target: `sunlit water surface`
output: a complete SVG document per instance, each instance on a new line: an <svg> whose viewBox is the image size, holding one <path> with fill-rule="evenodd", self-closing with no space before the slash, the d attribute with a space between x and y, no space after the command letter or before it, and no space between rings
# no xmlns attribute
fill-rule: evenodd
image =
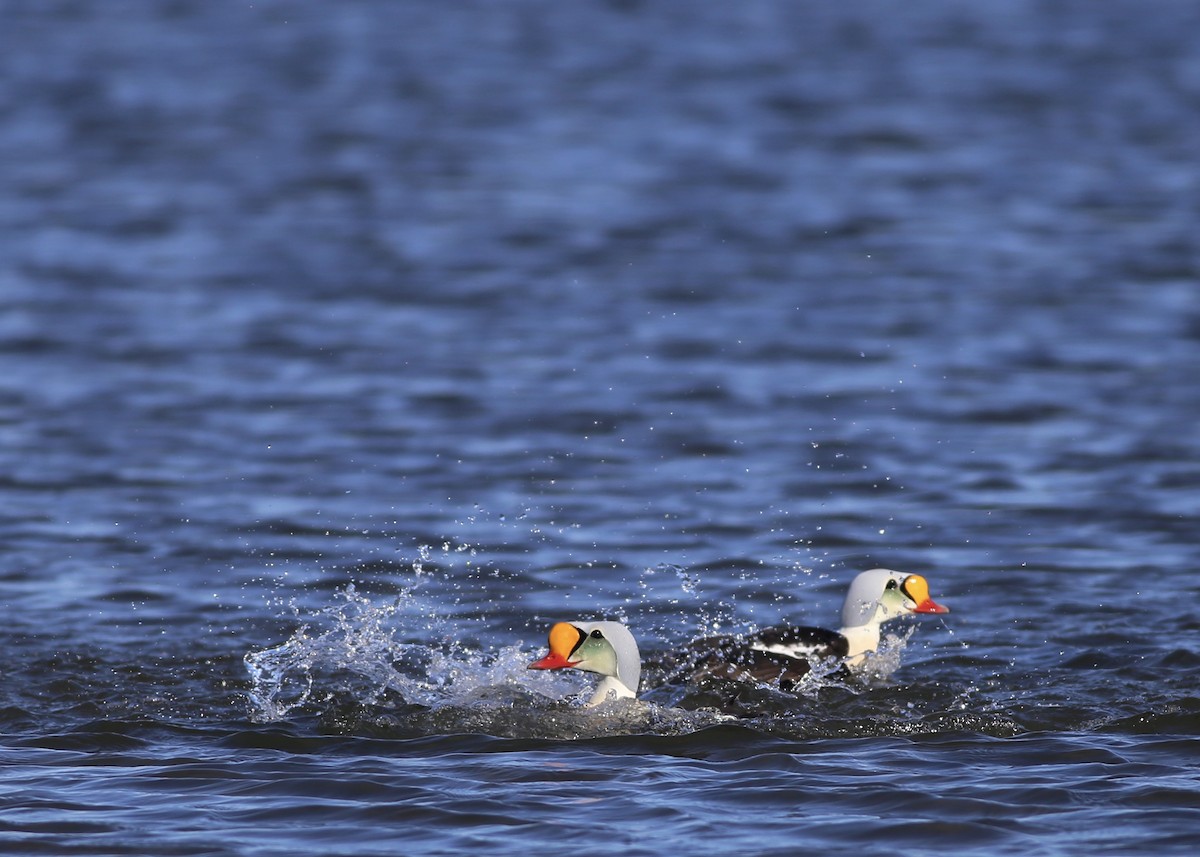
<svg viewBox="0 0 1200 857"><path fill-rule="evenodd" d="M6 3L0 43L0 598L0 846L9 854L509 854L606 848L629 854L953 853L966 855L1193 854L1200 823L1200 386L1200 39L1195 4L951 2L833 4L229 3ZM848 579L874 565L921 572L952 613L896 624L864 680L817 675L797 688L676 686L648 668L642 700L583 711L592 676L528 671L555 620L604 617L628 622L650 661L700 636L791 622L835 626Z"/></svg>

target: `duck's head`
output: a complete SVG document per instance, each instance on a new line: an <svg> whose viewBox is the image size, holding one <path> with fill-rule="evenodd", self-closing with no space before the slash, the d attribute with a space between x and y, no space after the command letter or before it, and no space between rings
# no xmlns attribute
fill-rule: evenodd
<svg viewBox="0 0 1200 857"><path fill-rule="evenodd" d="M843 606L842 617L843 627L850 628L879 623L905 615L930 613L939 614L949 613L948 608L933 601L930 596L928 583L922 575L905 573L884 569L873 569L859 574L852 583Z"/></svg>
<svg viewBox="0 0 1200 857"><path fill-rule="evenodd" d="M635 639L627 627L618 622L600 621L596 622L558 622L549 631L549 653L529 665L529 669L555 669L572 668L596 673L619 682L627 693L608 684L601 687L617 690L619 696L636 696L640 677L640 656Z"/></svg>

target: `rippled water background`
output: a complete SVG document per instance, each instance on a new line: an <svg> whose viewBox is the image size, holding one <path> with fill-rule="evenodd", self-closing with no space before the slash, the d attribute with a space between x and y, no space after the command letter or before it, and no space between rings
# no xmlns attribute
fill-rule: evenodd
<svg viewBox="0 0 1200 857"><path fill-rule="evenodd" d="M849 848L860 854L1192 854L1200 825L1200 375L1200 12L1193 2L550 3L13 2L0 3L0 592L0 845L9 854L525 854L550 847L642 854L789 854ZM525 671L559 618L624 618L652 653L714 630L734 632L782 621L835 624L847 579L874 564L921 572L953 613L896 629L888 678L859 687L817 683L795 697L755 688L759 716L724 722L696 691L650 686L644 707L599 713L575 709L587 677Z"/></svg>

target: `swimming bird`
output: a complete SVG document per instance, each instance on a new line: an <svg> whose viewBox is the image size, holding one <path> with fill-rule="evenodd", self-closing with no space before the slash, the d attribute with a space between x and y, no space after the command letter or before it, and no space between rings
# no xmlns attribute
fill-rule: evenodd
<svg viewBox="0 0 1200 857"><path fill-rule="evenodd" d="M853 672L879 647L882 623L909 614L948 614L948 608L932 600L925 577L884 569L874 569L859 574L852 582L843 605L840 631L811 627L776 626L745 636L727 635L705 638L690 643L685 651L666 660L670 681L691 681L707 677L777 683L787 691L819 661L839 660L843 669ZM618 622L559 622L550 629L548 654L528 667L534 669L574 668L604 676L587 705L594 706L610 698L636 698L641 664L636 641L628 628Z"/></svg>
<svg viewBox="0 0 1200 857"><path fill-rule="evenodd" d="M610 699L636 698L641 670L641 660L635 637L624 624L611 621L590 622L558 622L549 631L549 654L529 665L528 669L553 669L572 668L600 674L602 678L586 706L591 707Z"/></svg>
<svg viewBox="0 0 1200 857"><path fill-rule="evenodd" d="M842 607L842 626L838 631L817 627L780 625L768 628L746 636L725 635L701 639L691 643L675 671L693 679L709 676L730 679L751 679L762 682L779 682L781 688L787 690L812 670L814 664L824 661L840 661L841 668L850 673L862 668L868 656L879 649L882 625L887 621L912 614L946 614L950 609L931 600L927 579L919 575L878 568L859 573L853 580Z"/></svg>

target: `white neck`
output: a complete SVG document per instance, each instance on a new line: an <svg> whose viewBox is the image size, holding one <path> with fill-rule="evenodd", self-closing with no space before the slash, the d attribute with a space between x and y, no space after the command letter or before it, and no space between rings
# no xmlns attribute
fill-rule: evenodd
<svg viewBox="0 0 1200 857"><path fill-rule="evenodd" d="M868 624L841 628L840 632L846 639L848 643L848 652L844 662L847 666L852 668L861 664L867 655L876 651L880 643L880 625L877 621Z"/></svg>
<svg viewBox="0 0 1200 857"><path fill-rule="evenodd" d="M587 704L587 707L593 707L612 699L636 698L636 693L614 676L606 676L598 684L595 692Z"/></svg>

